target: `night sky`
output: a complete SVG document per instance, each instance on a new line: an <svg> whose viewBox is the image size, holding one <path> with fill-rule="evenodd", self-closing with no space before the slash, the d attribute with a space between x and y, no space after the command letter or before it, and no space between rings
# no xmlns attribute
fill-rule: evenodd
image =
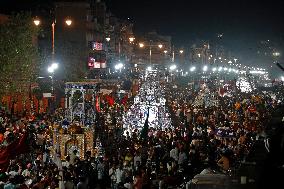
<svg viewBox="0 0 284 189"><path fill-rule="evenodd" d="M106 0L109 9L117 16L123 18L130 18L133 22L135 27L134 29L136 33L141 33L155 30L159 33L172 36L174 43L178 46L182 46L186 47L190 46L197 41L202 40L216 42L223 45L234 54L248 63L255 62L260 55L256 52L263 48L259 41L269 40L270 46L277 49L283 53L284 35L284 0L190 0ZM1 10L14 9L20 9L39 6L43 2L52 2L52 0L1 0ZM217 38L218 33L224 33L222 40ZM17 7L12 5L18 5L14 2L20 2Z"/></svg>

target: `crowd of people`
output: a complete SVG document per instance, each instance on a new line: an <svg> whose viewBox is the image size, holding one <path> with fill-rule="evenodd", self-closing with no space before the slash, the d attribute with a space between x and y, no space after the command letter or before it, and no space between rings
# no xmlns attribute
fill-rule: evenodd
<svg viewBox="0 0 284 189"><path fill-rule="evenodd" d="M52 145L50 127L56 119L60 119L62 110L56 111L56 116L48 115L42 115L38 117L23 116L17 117L8 114L2 109L0 117L1 172L0 177L0 187L5 189L24 188L44 189L49 188L83 189L92 188L111 188L115 189L122 188L132 189L157 188L176 188L192 178L197 174L212 174L216 172L231 175L235 174L241 162L245 161L255 141L265 139L265 126L270 117L270 113L278 106L280 102L268 95L262 93L255 95L251 93L232 93L231 95L214 98L219 103L213 103L205 108L205 105L210 98L196 98L206 90L213 94L217 92L205 85L197 90L191 88L177 87L172 82L165 87L166 106L171 117L173 127L164 129L150 127L145 123L144 128L147 132L145 137L135 132L130 135L123 135L122 118L108 119L110 115L115 116L123 113L115 114L117 109L106 104L99 113L98 126L108 131L95 135L101 139L103 153L97 154L86 152L84 158L80 160L76 149L61 161L55 156L51 156L48 145ZM15 153L14 151L9 160L2 155L13 146L15 142L20 149L29 148ZM25 146L19 142L27 134ZM194 103L196 99L204 101L201 103ZM126 107L118 111L127 111ZM115 127L108 127L114 123Z"/></svg>

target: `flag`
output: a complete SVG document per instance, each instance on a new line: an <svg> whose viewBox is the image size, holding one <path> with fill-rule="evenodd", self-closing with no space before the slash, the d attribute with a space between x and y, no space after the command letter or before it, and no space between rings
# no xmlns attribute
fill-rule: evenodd
<svg viewBox="0 0 284 189"><path fill-rule="evenodd" d="M102 68L106 68L106 61L102 62L99 63L101 64L100 67Z"/></svg>
<svg viewBox="0 0 284 189"><path fill-rule="evenodd" d="M114 98L112 96L108 95L106 97L107 103L108 101L109 106L113 106L115 102Z"/></svg>
<svg viewBox="0 0 284 189"><path fill-rule="evenodd" d="M22 154L22 153L26 153L28 150L29 146L27 143L28 138L28 134L26 133L18 139L13 142L7 146L0 150L0 171L6 171L7 167L8 168L10 160L11 159L15 158L16 156Z"/></svg>
<svg viewBox="0 0 284 189"><path fill-rule="evenodd" d="M225 88L221 87L220 87L218 92L219 96L220 96L224 97L226 93L227 92Z"/></svg>
<svg viewBox="0 0 284 189"><path fill-rule="evenodd" d="M92 49L95 50L103 50L103 44L98 42L93 42L92 45Z"/></svg>
<svg viewBox="0 0 284 189"><path fill-rule="evenodd" d="M143 127L141 131L141 136L140 134L141 139L146 140L148 136L149 122L148 118L149 120L149 107L148 109L147 116Z"/></svg>
<svg viewBox="0 0 284 189"><path fill-rule="evenodd" d="M100 62L94 62L94 68L101 68Z"/></svg>
<svg viewBox="0 0 284 189"><path fill-rule="evenodd" d="M126 95L122 98L121 103L121 104L125 105L127 103L128 99L128 95Z"/></svg>
<svg viewBox="0 0 284 189"><path fill-rule="evenodd" d="M92 68L94 67L95 59L93 57L89 57L88 64L89 67Z"/></svg>
<svg viewBox="0 0 284 189"><path fill-rule="evenodd" d="M100 112L100 97L98 96L96 96L96 105L95 105L97 112Z"/></svg>

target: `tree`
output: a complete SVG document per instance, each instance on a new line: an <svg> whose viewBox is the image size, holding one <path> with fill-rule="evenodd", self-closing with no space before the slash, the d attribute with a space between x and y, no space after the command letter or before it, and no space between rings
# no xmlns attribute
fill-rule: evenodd
<svg viewBox="0 0 284 189"><path fill-rule="evenodd" d="M37 38L38 30L33 24L32 16L28 13L17 13L17 14L10 16L8 20L4 24L0 25L0 84L1 86L0 91L0 95L11 94L21 94L29 92L31 82L35 80L37 72L39 67L39 57L37 47Z"/></svg>

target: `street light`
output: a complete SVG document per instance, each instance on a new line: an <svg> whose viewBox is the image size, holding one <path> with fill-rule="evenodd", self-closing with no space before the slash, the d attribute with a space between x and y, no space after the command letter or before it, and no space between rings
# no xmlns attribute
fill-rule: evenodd
<svg viewBox="0 0 284 189"><path fill-rule="evenodd" d="M208 66L205 65L203 68L203 70L205 73L208 69Z"/></svg>
<svg viewBox="0 0 284 189"><path fill-rule="evenodd" d="M110 37L107 37L105 38L108 43L110 41Z"/></svg>
<svg viewBox="0 0 284 189"><path fill-rule="evenodd" d="M165 53L163 54L167 54L168 51L166 50L162 51Z"/></svg>
<svg viewBox="0 0 284 189"><path fill-rule="evenodd" d="M40 20L37 18L33 21L36 26L40 25Z"/></svg>
<svg viewBox="0 0 284 189"><path fill-rule="evenodd" d="M58 63L53 63L48 67L47 71L52 74L49 76L51 78L52 84L52 94L54 94L54 79L53 78L55 70L58 69L59 66Z"/></svg>
<svg viewBox="0 0 284 189"><path fill-rule="evenodd" d="M130 44L131 43L136 39L133 37L129 37Z"/></svg>
<svg viewBox="0 0 284 189"><path fill-rule="evenodd" d="M59 65L58 67L58 63L53 63L48 67L47 71L48 69L48 72L53 74L56 69L58 69Z"/></svg>
<svg viewBox="0 0 284 189"><path fill-rule="evenodd" d="M179 51L181 55L184 51L182 50L181 50Z"/></svg>
<svg viewBox="0 0 284 189"><path fill-rule="evenodd" d="M123 64L121 63L119 63L115 65L115 69L117 70L121 70L123 68Z"/></svg>
<svg viewBox="0 0 284 189"><path fill-rule="evenodd" d="M153 47L157 46L150 43L152 42L151 40L149 45L146 46L149 46L149 51L150 65L152 64L152 47ZM141 48L145 47L145 44L143 43L139 43L139 47ZM164 47L163 46L162 44L158 44L158 46L160 49Z"/></svg>
<svg viewBox="0 0 284 189"><path fill-rule="evenodd" d="M47 70L49 73L53 73L54 71L54 70L51 66L50 67L49 66Z"/></svg>
<svg viewBox="0 0 284 189"><path fill-rule="evenodd" d="M196 67L194 66L190 68L191 73L192 72L196 70Z"/></svg>
<svg viewBox="0 0 284 189"><path fill-rule="evenodd" d="M72 20L70 19L66 19L65 23L69 26L72 24Z"/></svg>
<svg viewBox="0 0 284 189"><path fill-rule="evenodd" d="M56 21L54 20L51 25L52 27L52 61L54 61L55 49L55 25ZM65 20L66 25L69 26L72 24L72 20L69 18ZM37 18L35 18L34 21L33 21L36 26L40 25L40 20Z"/></svg>
<svg viewBox="0 0 284 189"><path fill-rule="evenodd" d="M279 57L280 56L280 52L273 52L273 56L275 57Z"/></svg>
<svg viewBox="0 0 284 189"><path fill-rule="evenodd" d="M171 65L170 68L170 70L174 70L178 67L175 65Z"/></svg>

